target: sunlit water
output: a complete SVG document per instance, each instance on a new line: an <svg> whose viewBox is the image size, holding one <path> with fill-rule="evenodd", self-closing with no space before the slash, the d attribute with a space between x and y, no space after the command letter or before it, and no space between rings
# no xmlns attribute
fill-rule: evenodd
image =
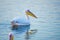
<svg viewBox="0 0 60 40"><path fill-rule="evenodd" d="M22 0L0 0L0 40L9 40L9 38L8 34L11 32L13 32L14 36L14 40L60 40L60 0L24 0L26 1ZM25 31L19 32L20 31L15 31L11 30L11 26L10 23L13 18L18 16L22 16L22 18L25 14L25 10L27 10L28 9L34 13L38 18L39 19L37 19L30 17L31 25L30 26L30 30L33 29L37 29L37 32L34 34L32 34L28 36L26 35ZM25 38L28 37L29 37L29 39ZM19 33L16 33L17 32Z"/></svg>

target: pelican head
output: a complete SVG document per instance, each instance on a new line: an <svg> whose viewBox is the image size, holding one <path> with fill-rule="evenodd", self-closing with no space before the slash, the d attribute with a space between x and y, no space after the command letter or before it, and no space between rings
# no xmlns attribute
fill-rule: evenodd
<svg viewBox="0 0 60 40"><path fill-rule="evenodd" d="M12 33L9 33L9 40L14 40L14 37Z"/></svg>
<svg viewBox="0 0 60 40"><path fill-rule="evenodd" d="M36 18L38 17L36 16L29 10L24 11L27 13L25 14L33 17Z"/></svg>

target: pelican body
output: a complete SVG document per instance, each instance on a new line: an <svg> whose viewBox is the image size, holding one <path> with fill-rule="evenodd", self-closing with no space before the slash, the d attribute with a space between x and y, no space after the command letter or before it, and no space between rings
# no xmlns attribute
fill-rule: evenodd
<svg viewBox="0 0 60 40"><path fill-rule="evenodd" d="M11 23L12 25L13 30L14 29L18 29L19 27L28 26L30 25L30 21L24 17L25 18L20 17L16 17L16 19L15 17Z"/></svg>

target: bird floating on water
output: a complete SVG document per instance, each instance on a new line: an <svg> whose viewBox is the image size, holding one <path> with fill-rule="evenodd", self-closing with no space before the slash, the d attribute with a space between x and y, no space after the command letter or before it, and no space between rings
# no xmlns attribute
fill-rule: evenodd
<svg viewBox="0 0 60 40"><path fill-rule="evenodd" d="M20 28L21 24L23 26L27 25L26 26L30 25L29 16L31 16L35 18L38 18L29 10L24 11L26 12L26 17L22 18L23 17L14 18L11 22L13 28L17 28L19 26Z"/></svg>

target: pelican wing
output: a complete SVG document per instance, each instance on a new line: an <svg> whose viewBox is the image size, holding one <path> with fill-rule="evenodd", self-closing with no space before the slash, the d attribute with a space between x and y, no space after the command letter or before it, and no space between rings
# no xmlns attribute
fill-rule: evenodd
<svg viewBox="0 0 60 40"><path fill-rule="evenodd" d="M31 11L27 10L26 13L26 14L31 16L35 18L37 18Z"/></svg>

